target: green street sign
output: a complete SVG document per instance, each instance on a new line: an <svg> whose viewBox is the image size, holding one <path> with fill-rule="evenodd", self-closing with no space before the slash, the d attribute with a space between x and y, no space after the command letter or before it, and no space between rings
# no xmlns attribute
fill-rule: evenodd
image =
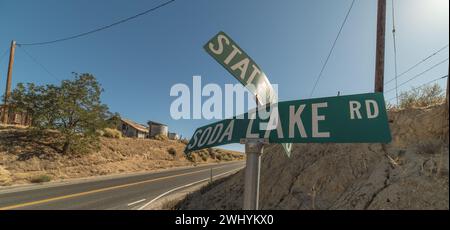
<svg viewBox="0 0 450 230"><path fill-rule="evenodd" d="M379 93L353 95L280 102L269 107L273 112L270 117L264 120L260 119L254 110L234 118L224 120L198 128L185 149L186 153L192 151L232 143L239 143L242 138L268 138L270 143L387 143L391 141L391 137L383 94ZM259 130L259 123L268 120L278 120L275 130Z"/></svg>
<svg viewBox="0 0 450 230"><path fill-rule="evenodd" d="M249 56L246 52L242 49L227 35L221 31L209 41L205 44L204 49L220 64L227 70L256 97L259 105L265 105L279 102L274 91L274 90L267 77L262 70ZM291 143L281 143L285 151L289 158L291 151Z"/></svg>
<svg viewBox="0 0 450 230"><path fill-rule="evenodd" d="M258 98L260 105L263 105L276 102L275 94L273 88L265 74L257 64L227 35L223 32L220 32L204 45L204 49L218 62L254 95Z"/></svg>

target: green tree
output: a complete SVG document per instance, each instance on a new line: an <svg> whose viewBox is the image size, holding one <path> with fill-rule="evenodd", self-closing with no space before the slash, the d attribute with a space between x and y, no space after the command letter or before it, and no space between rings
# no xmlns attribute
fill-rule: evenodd
<svg viewBox="0 0 450 230"><path fill-rule="evenodd" d="M61 135L61 152L64 154L70 152L82 151L88 147L97 144L99 135L97 131L107 127L106 121L110 114L106 105L101 103L100 96L103 90L93 75L85 73L80 75L75 73L74 80L66 80L62 81L60 86L51 85L39 86L32 84L18 84L12 93L10 103L14 109L28 112L32 117L32 125L39 130L50 129L58 130Z"/></svg>

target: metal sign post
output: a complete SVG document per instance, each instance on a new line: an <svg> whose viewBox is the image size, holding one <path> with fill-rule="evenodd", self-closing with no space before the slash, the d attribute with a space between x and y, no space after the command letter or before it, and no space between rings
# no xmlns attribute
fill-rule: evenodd
<svg viewBox="0 0 450 230"><path fill-rule="evenodd" d="M260 138L249 138L247 139L242 139L240 144L245 144L246 162L245 174L244 197L243 206L243 210L258 210L259 192L260 169L261 163L261 156L263 152L265 144L268 144L268 139Z"/></svg>

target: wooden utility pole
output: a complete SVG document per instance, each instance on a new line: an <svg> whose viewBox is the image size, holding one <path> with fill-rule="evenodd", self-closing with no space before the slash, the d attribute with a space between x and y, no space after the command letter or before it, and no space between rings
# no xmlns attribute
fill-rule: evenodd
<svg viewBox="0 0 450 230"><path fill-rule="evenodd" d="M7 124L8 120L8 115L9 111L7 103L11 93L11 92L12 72L14 60L14 56L15 52L16 43L13 39L11 42L10 52L8 69L7 76L6 86L4 98L4 105L3 116L2 120L4 124Z"/></svg>
<svg viewBox="0 0 450 230"><path fill-rule="evenodd" d="M445 100L446 106L445 119L447 129L444 128L444 138L446 138L446 142L448 143L449 139L449 90L450 66L448 67L447 81L446 96L446 102Z"/></svg>
<svg viewBox="0 0 450 230"><path fill-rule="evenodd" d="M449 68L447 76L447 82L446 97L447 113L448 115L449 107L449 80L450 76L449 78L450 70L450 65Z"/></svg>
<svg viewBox="0 0 450 230"><path fill-rule="evenodd" d="M378 0L377 21L377 27L376 50L376 55L375 78L375 87L374 92L384 92L384 68L385 46L385 35L386 13L386 0Z"/></svg>

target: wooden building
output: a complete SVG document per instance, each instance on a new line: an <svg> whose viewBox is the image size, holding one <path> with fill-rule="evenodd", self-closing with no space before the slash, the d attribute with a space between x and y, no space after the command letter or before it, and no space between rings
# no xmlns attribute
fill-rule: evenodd
<svg viewBox="0 0 450 230"><path fill-rule="evenodd" d="M152 121L148 121L149 131L149 137L154 137L158 135L167 136L168 136L168 126L164 124Z"/></svg>
<svg viewBox="0 0 450 230"><path fill-rule="evenodd" d="M180 138L178 134L176 133L169 132L168 134L168 138L171 140L179 140Z"/></svg>
<svg viewBox="0 0 450 230"><path fill-rule="evenodd" d="M0 123L5 125L15 125L30 126L32 121L31 118L28 113L15 111L12 109L5 110L5 105L0 105ZM7 110L8 112L6 120L7 121L6 124L3 123L4 114Z"/></svg>
<svg viewBox="0 0 450 230"><path fill-rule="evenodd" d="M137 123L127 119L121 118L120 123L118 128L122 133L123 136L134 138L146 138L148 137L149 129L143 125Z"/></svg>

